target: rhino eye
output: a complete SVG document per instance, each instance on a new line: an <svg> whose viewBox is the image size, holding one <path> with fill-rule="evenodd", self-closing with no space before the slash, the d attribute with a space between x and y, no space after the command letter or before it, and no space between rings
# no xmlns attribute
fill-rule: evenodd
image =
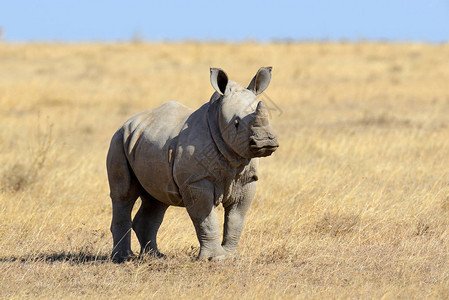
<svg viewBox="0 0 449 300"><path fill-rule="evenodd" d="M239 120L237 117L234 121L235 128L238 129L239 124Z"/></svg>

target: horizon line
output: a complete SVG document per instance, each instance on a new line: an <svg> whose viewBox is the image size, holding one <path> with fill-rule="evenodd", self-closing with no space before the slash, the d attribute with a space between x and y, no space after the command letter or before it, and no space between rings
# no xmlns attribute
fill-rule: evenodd
<svg viewBox="0 0 449 300"><path fill-rule="evenodd" d="M158 39L150 39L138 37L132 37L124 39L40 39L18 40L4 38L0 37L0 43L7 44L87 44L91 44L95 43L100 44L131 43L140 44L138 43L147 44L178 44L182 43L215 44L245 44L249 43L260 44L291 44L314 43L318 43L355 44L359 43L386 44L419 44L440 45L449 44L449 40L434 41L419 39L400 39L378 38L306 38L280 38L266 39L246 38L242 39L200 38L186 38L172 39L168 38Z"/></svg>

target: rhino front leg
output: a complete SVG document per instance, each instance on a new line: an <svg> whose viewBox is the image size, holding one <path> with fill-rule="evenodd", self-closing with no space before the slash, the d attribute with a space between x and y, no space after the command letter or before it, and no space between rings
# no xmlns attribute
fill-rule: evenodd
<svg viewBox="0 0 449 300"><path fill-rule="evenodd" d="M169 206L159 201L147 193L146 195L141 195L142 203L133 221L133 225L132 226L137 236L141 247L140 254L141 255L149 253L158 257L165 257L165 255L159 252L156 239L157 237L157 233L162 222L166 211Z"/></svg>
<svg viewBox="0 0 449 300"><path fill-rule="evenodd" d="M239 241L242 233L245 221L246 214L249 208L256 191L256 187L255 183L250 183L245 186L242 191L243 191L242 196L237 202L225 207L225 215L222 246L228 254L232 254L237 250Z"/></svg>
<svg viewBox="0 0 449 300"><path fill-rule="evenodd" d="M222 260L226 257L226 252L222 247L220 241L220 233L219 224L214 204L214 189L213 184L207 181L202 181L188 187L187 188L188 192L185 201L186 208L192 221L193 222L200 245L199 259Z"/></svg>

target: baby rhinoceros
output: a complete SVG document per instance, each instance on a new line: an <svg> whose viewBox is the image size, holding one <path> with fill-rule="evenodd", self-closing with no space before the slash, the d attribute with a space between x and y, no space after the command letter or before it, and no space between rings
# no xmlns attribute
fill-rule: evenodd
<svg viewBox="0 0 449 300"><path fill-rule="evenodd" d="M244 224L245 216L256 191L258 157L270 156L278 147L277 137L269 123L267 109L262 101L258 101L256 96L266 90L271 78L271 67L259 69L247 89L231 81L223 70L212 68L210 74L211 83L216 92L212 96L210 101L195 111L177 102L168 102L154 109L142 112L130 118L113 136L107 158L107 167L113 210L111 229L113 240L112 259L119 262L131 258L131 227L135 231L141 247L140 254L149 253L158 257L163 257L157 247L156 236L167 208L171 205L185 207L194 225L200 245L199 258L221 260L236 251ZM215 209L221 202L225 211L223 239L220 242L220 229ZM132 222L131 213L137 197L141 198L141 205Z"/></svg>

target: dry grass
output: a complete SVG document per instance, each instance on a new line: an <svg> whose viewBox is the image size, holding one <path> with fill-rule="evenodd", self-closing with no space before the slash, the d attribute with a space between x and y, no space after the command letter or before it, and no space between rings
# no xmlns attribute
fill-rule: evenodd
<svg viewBox="0 0 449 300"><path fill-rule="evenodd" d="M323 43L287 44L136 44L73 45L41 44L14 45L0 43L0 251L0 298L63 298L82 297L93 298L382 298L449 298L449 45L393 44L327 44ZM194 262L198 247L193 227L184 209L170 208L160 231L160 247L168 256L167 260L150 259L117 265L110 262L111 239L109 228L111 213L105 167L105 158L110 137L130 115L170 100L177 100L192 107L199 107L211 94L208 67L220 66L236 81L246 85L260 66L273 65L273 80L267 92L282 110L282 117L273 112L272 123L279 134L281 147L272 157L262 160L258 193L249 213L240 246L240 258L226 263ZM137 240L133 238L133 248L137 251Z"/></svg>

